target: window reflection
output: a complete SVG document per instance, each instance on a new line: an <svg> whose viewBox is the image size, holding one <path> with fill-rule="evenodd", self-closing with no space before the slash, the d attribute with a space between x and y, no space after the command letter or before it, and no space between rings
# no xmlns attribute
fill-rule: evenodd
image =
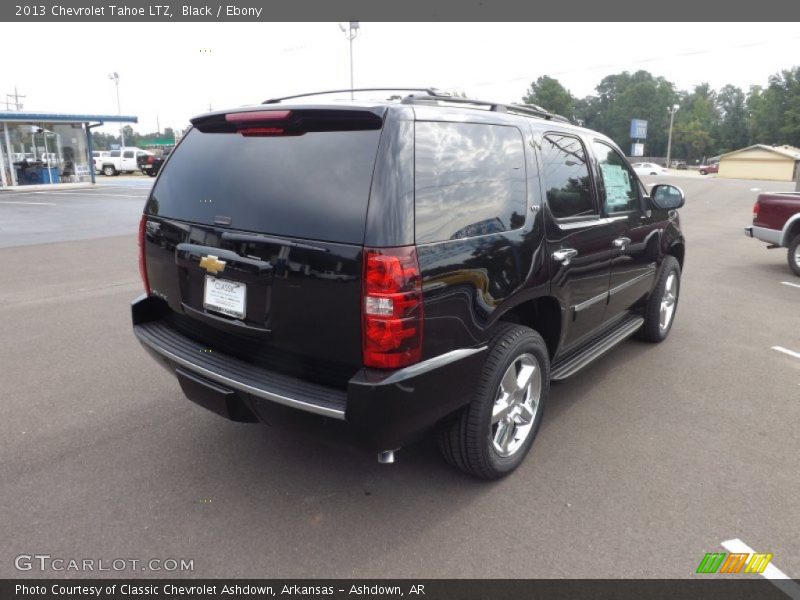
<svg viewBox="0 0 800 600"><path fill-rule="evenodd" d="M416 235L418 244L477 236L517 229L523 225L526 205L526 182L525 161L522 135L516 128L505 126L457 123L418 122L416 126L415 163Z"/></svg>
<svg viewBox="0 0 800 600"><path fill-rule="evenodd" d="M596 213L592 196L591 185L585 152L582 144L576 137L559 135L548 135L543 138L542 148L543 176L547 192L547 199L550 210L556 218L563 218L590 215Z"/></svg>
<svg viewBox="0 0 800 600"><path fill-rule="evenodd" d="M618 152L608 145L596 140L592 145L599 164L604 192L604 201L607 214L632 211L638 208L638 193L636 189L636 179L626 161Z"/></svg>

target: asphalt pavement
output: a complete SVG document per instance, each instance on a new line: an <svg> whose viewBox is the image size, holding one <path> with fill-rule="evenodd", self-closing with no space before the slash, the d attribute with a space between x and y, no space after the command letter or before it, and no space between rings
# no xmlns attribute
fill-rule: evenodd
<svg viewBox="0 0 800 600"><path fill-rule="evenodd" d="M46 190L27 191L23 188L0 192L0 248L87 239L127 234L134 231L153 181L150 177L98 177L96 186L92 188L70 188L52 191Z"/></svg>
<svg viewBox="0 0 800 600"><path fill-rule="evenodd" d="M141 292L134 232L147 188L119 181L79 193L0 194L0 385L3 417L0 421L0 577L112 576L273 577L639 577L680 578L692 576L706 552L723 552L722 542L736 538L760 552L773 553L772 563L787 575L800 578L800 432L800 359L772 347L800 352L800 280L789 271L784 250L766 250L764 244L743 235L758 188L788 190L792 185L676 176L689 198L680 213L688 243L677 318L668 340L657 346L629 340L577 375L553 387L540 434L528 459L514 475L495 483L476 482L443 464L431 439L401 450L394 465L382 465L322 426L303 430L230 423L184 400L176 381L145 354L131 332L129 301ZM120 572L18 571L14 557L39 554L68 559L192 559L193 571L165 573L126 567Z"/></svg>

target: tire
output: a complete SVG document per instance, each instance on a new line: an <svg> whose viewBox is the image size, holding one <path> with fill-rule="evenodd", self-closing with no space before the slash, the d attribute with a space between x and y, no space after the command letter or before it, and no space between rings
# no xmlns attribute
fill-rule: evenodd
<svg viewBox="0 0 800 600"><path fill-rule="evenodd" d="M110 165L108 165L103 167L102 171L105 176L113 176L117 175L117 172L114 166Z"/></svg>
<svg viewBox="0 0 800 600"><path fill-rule="evenodd" d="M439 447L447 462L474 477L490 480L506 476L520 465L529 451L537 433L549 392L550 363L547 347L541 336L530 328L504 323L496 331L489 344L488 354L472 402L442 427L439 433ZM517 398L504 401L508 396L516 391ZM528 374L527 385L517 383ZM497 422L492 423L494 413L498 416Z"/></svg>
<svg viewBox="0 0 800 600"><path fill-rule="evenodd" d="M701 170L699 171L700 175L706 175L707 173L707 171L703 170Z"/></svg>
<svg viewBox="0 0 800 600"><path fill-rule="evenodd" d="M680 289L680 265L675 257L667 255L662 262L661 270L655 287L645 307L644 316L645 321L636 335L641 339L655 343L663 341L668 335L673 323L678 304ZM664 312L665 319L662 321L662 308Z"/></svg>
<svg viewBox="0 0 800 600"><path fill-rule="evenodd" d="M800 234L797 234L790 242L787 256L789 265L793 272L798 276L800 276Z"/></svg>
<svg viewBox="0 0 800 600"><path fill-rule="evenodd" d="M146 174L150 177L156 177L157 173L154 169L152 169L146 172Z"/></svg>

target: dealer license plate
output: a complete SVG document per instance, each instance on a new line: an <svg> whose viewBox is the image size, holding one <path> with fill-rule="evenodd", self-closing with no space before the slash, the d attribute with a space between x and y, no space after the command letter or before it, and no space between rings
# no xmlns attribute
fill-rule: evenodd
<svg viewBox="0 0 800 600"><path fill-rule="evenodd" d="M209 310L240 319L244 319L245 315L246 285L242 283L218 278L207 275L205 281L204 297L203 306Z"/></svg>

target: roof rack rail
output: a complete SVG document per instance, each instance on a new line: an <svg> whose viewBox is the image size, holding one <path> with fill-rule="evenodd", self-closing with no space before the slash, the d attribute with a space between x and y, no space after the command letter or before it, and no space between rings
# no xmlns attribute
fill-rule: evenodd
<svg viewBox="0 0 800 600"><path fill-rule="evenodd" d="M429 94L426 96L418 96L410 95L402 99L403 103L410 104L419 103L442 102L454 104L464 104L476 106L487 106L491 112L509 112L522 114L552 120L570 123L570 120L563 116L548 111L540 106L532 104L509 104L450 96L444 96L440 94Z"/></svg>
<svg viewBox="0 0 800 600"><path fill-rule="evenodd" d="M392 91L415 92L424 92L429 96L434 97L445 98L450 97L448 93L443 92L432 87L407 88L405 87L376 87L374 88L352 88L331 90L314 92L269 99L264 101L263 104L275 104L287 100L306 97L339 93L363 92L376 91Z"/></svg>

